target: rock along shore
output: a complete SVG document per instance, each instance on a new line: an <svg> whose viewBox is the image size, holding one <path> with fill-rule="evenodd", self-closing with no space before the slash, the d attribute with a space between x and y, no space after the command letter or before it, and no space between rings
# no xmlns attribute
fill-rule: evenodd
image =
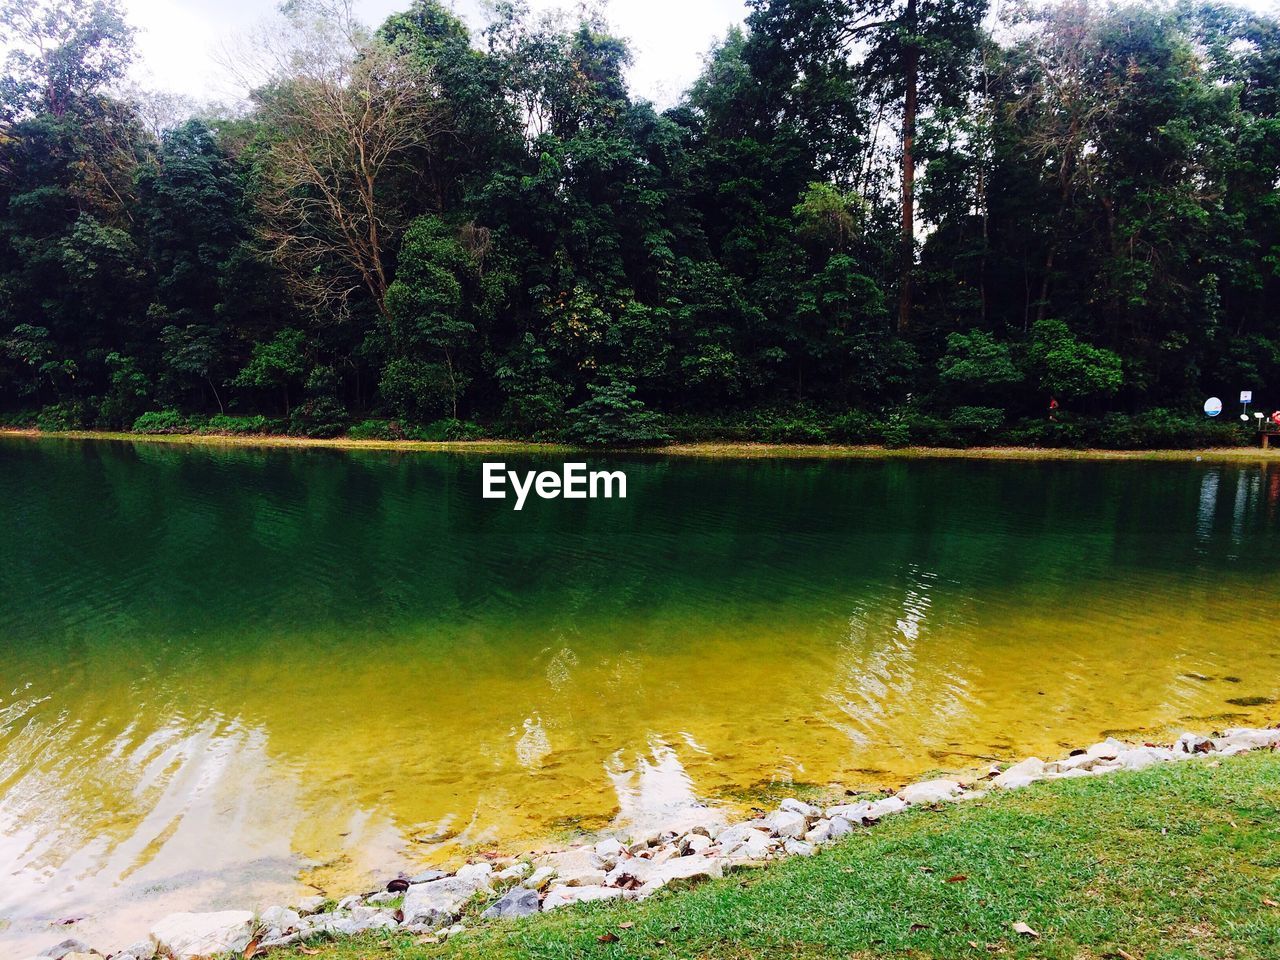
<svg viewBox="0 0 1280 960"><path fill-rule="evenodd" d="M487 904L481 919L518 918L579 903L619 899L642 900L669 885L692 883L793 856L809 856L842 837L904 810L980 798L992 791L1018 789L1039 781L1093 776L1203 757L1224 757L1255 750L1280 748L1280 729L1233 728L1213 738L1184 733L1171 747L1127 744L1111 738L1051 762L1032 757L1006 768L994 767L980 780L938 779L912 784L894 793L867 795L853 802L822 808L790 798L769 815L729 825L718 810L700 808L683 812L679 821L637 836L607 836L598 841L523 859L469 864L453 873L434 871L391 879L382 890L345 897L335 904L319 896L255 913L248 911L172 914L154 925L147 940L108 954L72 938L51 947L32 960L140 960L255 956L323 935L342 937L383 929L422 935L427 942L440 942L465 930L458 920L475 904Z"/></svg>

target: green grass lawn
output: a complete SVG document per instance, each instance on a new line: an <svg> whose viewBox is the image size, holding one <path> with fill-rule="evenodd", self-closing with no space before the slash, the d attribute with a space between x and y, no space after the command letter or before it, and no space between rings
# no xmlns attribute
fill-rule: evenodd
<svg viewBox="0 0 1280 960"><path fill-rule="evenodd" d="M996 956L1051 958L1280 958L1280 898L1280 754L1257 754L1222 761L1216 769L1200 761L1093 779L1062 781L935 811L912 811L848 838L810 859L795 859L684 891L664 891L644 904L614 903L572 908L523 921L477 926L442 945L429 945L407 936L371 936L340 943L314 942L294 955L334 960L435 957L613 958L618 957L745 958L846 957L966 958ZM1039 938L1013 932L1015 921L1031 926Z"/></svg>

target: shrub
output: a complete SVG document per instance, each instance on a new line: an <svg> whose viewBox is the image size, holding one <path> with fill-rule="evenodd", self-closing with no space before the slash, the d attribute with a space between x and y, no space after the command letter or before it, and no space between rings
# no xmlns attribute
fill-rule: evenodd
<svg viewBox="0 0 1280 960"><path fill-rule="evenodd" d="M961 406L950 411L949 421L951 433L955 441L964 446L998 443L1005 420L1005 411L994 407Z"/></svg>
<svg viewBox="0 0 1280 960"><path fill-rule="evenodd" d="M82 400L66 400L47 406L40 411L35 420L35 427L42 432L59 432L83 429L94 420L94 414L90 405Z"/></svg>
<svg viewBox="0 0 1280 960"><path fill-rule="evenodd" d="M136 433L155 435L173 435L193 433L195 428L180 411L170 409L162 411L152 411L141 414L133 423L132 431Z"/></svg>
<svg viewBox="0 0 1280 960"><path fill-rule="evenodd" d="M36 426L39 415L36 411L26 410L22 411L0 412L0 428L19 429L29 429Z"/></svg>
<svg viewBox="0 0 1280 960"><path fill-rule="evenodd" d="M234 416L219 414L209 418L205 425L200 432L210 434L245 435L258 435L267 433L270 422L262 415L248 416Z"/></svg>
<svg viewBox="0 0 1280 960"><path fill-rule="evenodd" d="M412 428L408 433L410 439L429 442L459 442L481 440L485 432L475 423L453 419L441 419L425 426Z"/></svg>
<svg viewBox="0 0 1280 960"><path fill-rule="evenodd" d="M613 379L589 386L590 398L569 413L572 422L565 435L571 442L587 446L639 446L666 443L671 439L665 430L661 416L647 409L641 400L634 398L635 387L622 379Z"/></svg>
<svg viewBox="0 0 1280 960"><path fill-rule="evenodd" d="M402 421L426 422L451 410L454 389L447 370L441 363L422 363L407 359L396 359L389 362L383 370L379 384L379 391L388 408Z"/></svg>
<svg viewBox="0 0 1280 960"><path fill-rule="evenodd" d="M330 397L318 397L306 401L295 408L290 417L288 432L290 436L297 436L320 439L328 439L340 436L345 431L347 423L347 412L340 402Z"/></svg>
<svg viewBox="0 0 1280 960"><path fill-rule="evenodd" d="M906 415L900 410L896 410L889 417L883 429L883 439L885 447L895 449L906 447L911 443L912 437L911 427Z"/></svg>
<svg viewBox="0 0 1280 960"><path fill-rule="evenodd" d="M403 440L406 435L404 430L398 421L378 420L366 420L352 426L348 431L348 437L357 440L371 440L392 441Z"/></svg>
<svg viewBox="0 0 1280 960"><path fill-rule="evenodd" d="M760 433L761 438L771 443L812 444L821 444L827 442L828 436L826 429L812 414L802 414L794 416L786 416L773 420L764 426Z"/></svg>
<svg viewBox="0 0 1280 960"><path fill-rule="evenodd" d="M871 414L861 411L852 411L834 418L831 424L830 431L831 438L840 442L852 444L871 444L883 440L883 427Z"/></svg>
<svg viewBox="0 0 1280 960"><path fill-rule="evenodd" d="M1098 441L1102 446L1119 449L1192 449L1210 447L1246 445L1253 440L1251 431L1238 428L1233 422L1213 421L1199 415L1188 415L1158 407L1144 414L1132 415L1115 413L1105 416L1098 430Z"/></svg>

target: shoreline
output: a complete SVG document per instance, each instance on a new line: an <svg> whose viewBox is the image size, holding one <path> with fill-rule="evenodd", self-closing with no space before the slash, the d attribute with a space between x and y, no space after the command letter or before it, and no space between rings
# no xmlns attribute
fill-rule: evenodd
<svg viewBox="0 0 1280 960"><path fill-rule="evenodd" d="M144 434L104 431L43 432L32 429L2 428L0 439L59 440L223 447L443 453L471 455L512 454L566 455L571 454L611 455L616 454L677 458L727 459L901 460L918 459L952 459L1002 461L1083 461L1258 463L1280 462L1280 446L1269 449L1246 447L1195 449L1126 450L1013 447L974 447L968 448L855 446L834 444L808 445L724 441L692 442L641 448L590 448L554 443L506 440L450 441L323 439L270 435L188 434Z"/></svg>
<svg viewBox="0 0 1280 960"><path fill-rule="evenodd" d="M1092 778L1196 761L1216 769L1225 758L1261 751L1280 752L1280 728L1241 727L1202 736L1187 732L1168 745L1124 742L1111 737L1050 761L1031 756L1010 765L992 765L981 777L942 777L910 783L902 788L851 793L827 806L788 797L769 812L756 807L752 819L731 821L717 808L694 805L674 813L662 826L636 831L603 831L577 843L515 857L485 857L452 871L428 870L415 876L399 874L377 889L335 899L317 895L290 905L251 910L172 914L154 922L146 939L107 954L71 937L39 955L46 960L67 956L141 960L172 956L184 960L230 954L249 956L301 948L312 941L336 944L367 934L410 935L420 946L439 944L491 921L516 921L584 903L641 902L662 890L679 889L744 871L754 872L780 862L819 856L842 840L863 837L884 820L908 811L936 811L1021 790L1039 782Z"/></svg>

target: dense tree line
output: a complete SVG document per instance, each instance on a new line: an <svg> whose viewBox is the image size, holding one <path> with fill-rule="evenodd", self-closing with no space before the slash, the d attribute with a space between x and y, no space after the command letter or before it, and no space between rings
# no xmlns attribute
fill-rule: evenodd
<svg viewBox="0 0 1280 960"><path fill-rule="evenodd" d="M134 37L115 0L4 0L0 23L9 53L0 89L0 405L10 422L150 430L288 431L303 434L559 437L593 443L656 441L669 436L909 442L1149 443L1203 438L1195 412L1206 394L1280 397L1280 20L1221 3L1115 4L1070 0L1014 5L996 22L982 0L754 0L746 27L729 30L679 104L662 112L630 95L624 77L631 53L600 16L534 18L520 2L497 3L491 22L476 35L439 0L419 0L370 31L329 0L288 0L280 24L245 55L255 86L247 108L158 121L154 100L123 92Z"/></svg>

